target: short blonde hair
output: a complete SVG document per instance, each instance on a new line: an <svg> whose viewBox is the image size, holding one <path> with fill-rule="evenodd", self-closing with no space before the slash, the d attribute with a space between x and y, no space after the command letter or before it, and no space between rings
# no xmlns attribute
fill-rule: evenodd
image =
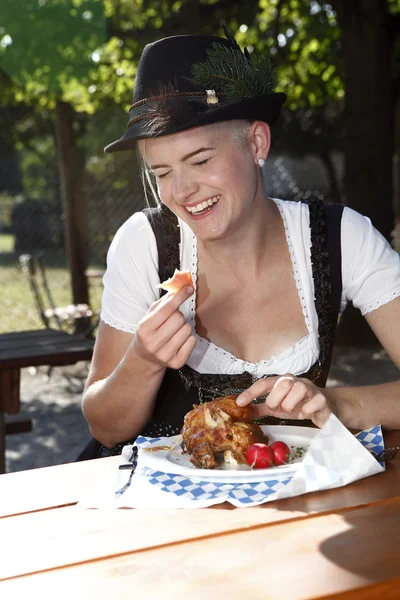
<svg viewBox="0 0 400 600"><path fill-rule="evenodd" d="M137 144L138 163L140 167L140 172L144 193L146 205L149 207L155 203L158 206L162 203L158 195L157 188L155 181L154 175L147 165L143 154L140 148L140 144ZM212 125L226 131L230 134L232 139L237 145L242 146L247 142L250 127L252 122L248 120L230 120L226 121L222 121ZM149 201L150 192L154 199L154 202Z"/></svg>

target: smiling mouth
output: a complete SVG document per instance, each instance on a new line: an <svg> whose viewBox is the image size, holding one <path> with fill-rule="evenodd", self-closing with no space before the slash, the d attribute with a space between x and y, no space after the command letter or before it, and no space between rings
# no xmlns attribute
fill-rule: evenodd
<svg viewBox="0 0 400 600"><path fill-rule="evenodd" d="M208 199L194 206L187 206L185 207L188 212L192 214L199 214L207 212L219 201L220 197L219 195Z"/></svg>

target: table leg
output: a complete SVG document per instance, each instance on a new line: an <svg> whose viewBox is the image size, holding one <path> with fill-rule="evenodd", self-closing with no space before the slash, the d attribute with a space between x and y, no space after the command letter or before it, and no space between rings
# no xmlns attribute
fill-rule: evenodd
<svg viewBox="0 0 400 600"><path fill-rule="evenodd" d="M17 414L20 410L20 368L15 369L4 369L0 370L0 474L5 472L5 448L6 450L5 435L6 431L5 424L5 413L10 414Z"/></svg>
<svg viewBox="0 0 400 600"><path fill-rule="evenodd" d="M0 370L0 411L1 411L7 414L17 414L20 410L20 368L14 369L4 369Z"/></svg>

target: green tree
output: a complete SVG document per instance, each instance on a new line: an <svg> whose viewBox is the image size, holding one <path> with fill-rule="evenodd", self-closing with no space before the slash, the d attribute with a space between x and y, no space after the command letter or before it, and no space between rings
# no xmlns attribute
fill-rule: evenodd
<svg viewBox="0 0 400 600"><path fill-rule="evenodd" d="M82 162L77 151L76 136L74 129L74 113L71 102L75 82L86 77L93 63L95 49L104 44L106 39L105 17L102 3L95 0L4 0L0 6L0 20L2 37L0 41L0 64L3 71L13 84L14 102L55 108L56 134L59 161L60 185L65 217L65 235L70 268L74 303L88 303L88 286L84 273L86 265L86 246L84 232L84 208L80 200L80 184L82 173Z"/></svg>

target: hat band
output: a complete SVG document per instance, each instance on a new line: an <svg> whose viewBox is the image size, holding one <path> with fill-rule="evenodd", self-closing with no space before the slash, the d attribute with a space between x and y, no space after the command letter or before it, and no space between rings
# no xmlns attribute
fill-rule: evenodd
<svg viewBox="0 0 400 600"><path fill-rule="evenodd" d="M219 98L225 94L222 93L218 93L218 97L214 90L204 90L206 91L192 92L175 92L154 96L140 100L131 106L129 110L129 120L127 126L128 129L132 124L144 119L149 115L148 110L148 105L152 103L156 104L171 99L178 98L182 98L190 102L190 101L201 102L210 106L211 107L219 104Z"/></svg>

